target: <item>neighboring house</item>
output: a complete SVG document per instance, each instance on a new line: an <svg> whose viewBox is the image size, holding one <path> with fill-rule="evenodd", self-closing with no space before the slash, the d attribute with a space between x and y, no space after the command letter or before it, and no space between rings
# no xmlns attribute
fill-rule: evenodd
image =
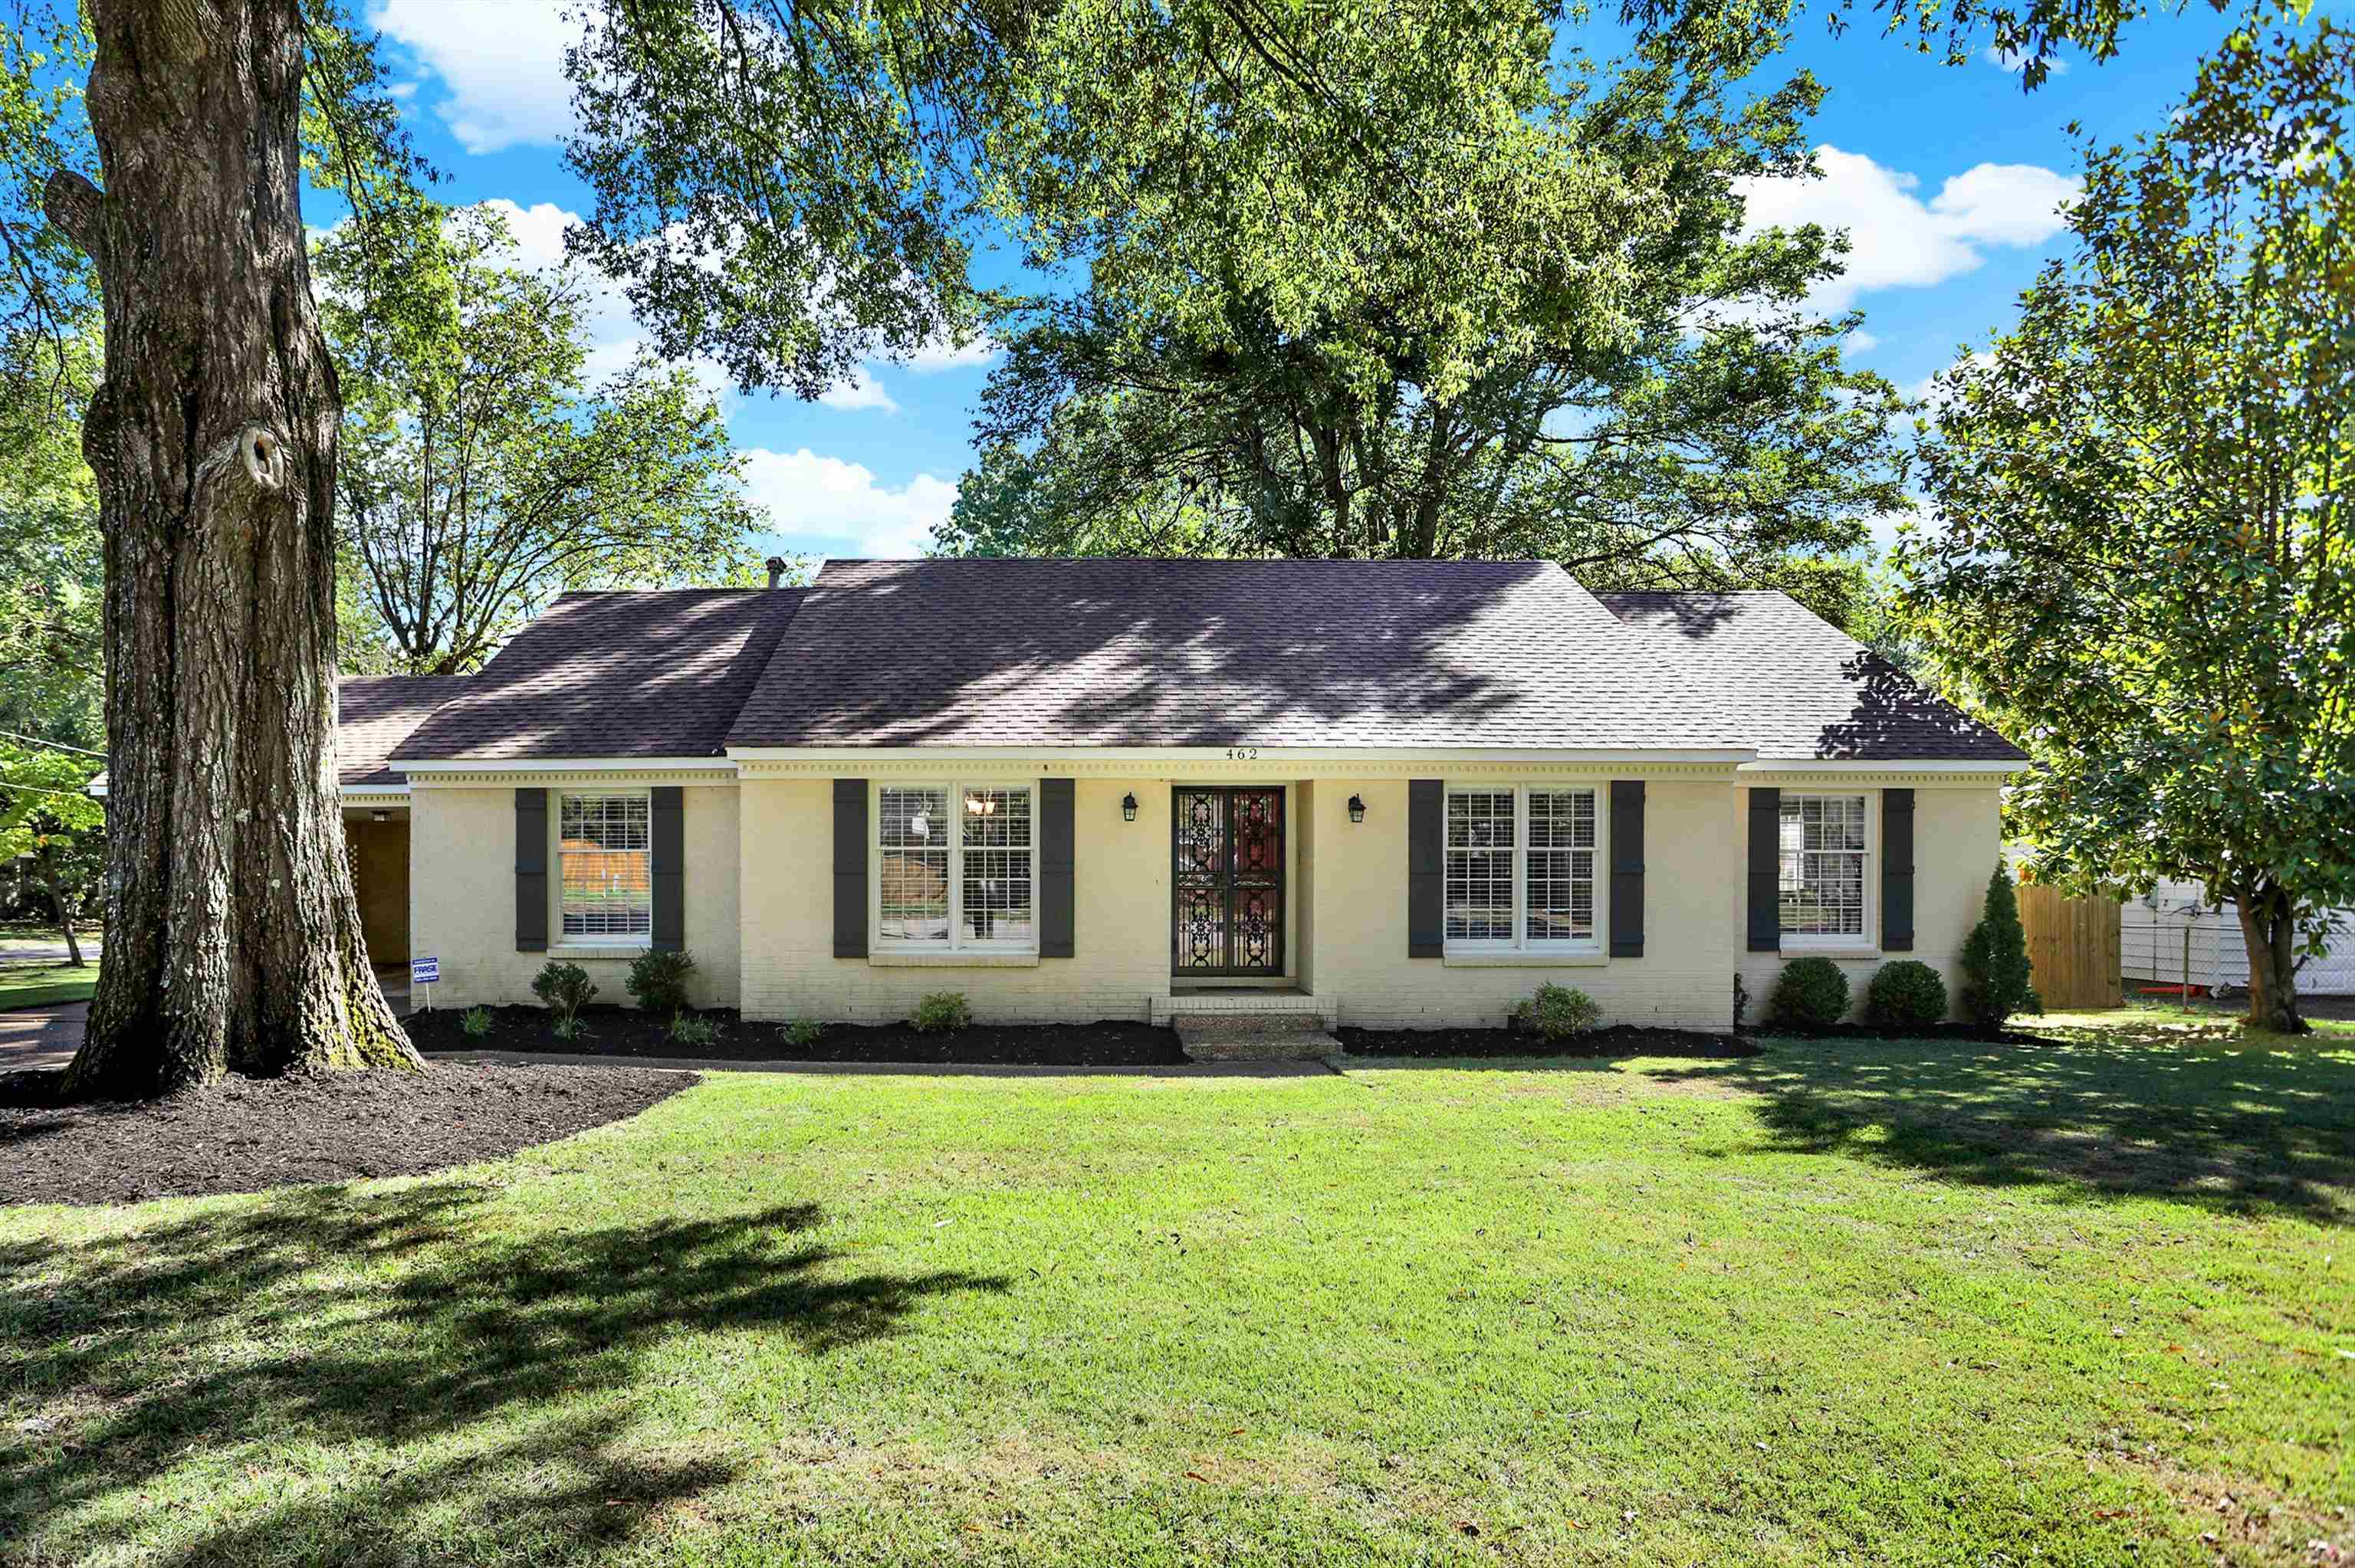
<svg viewBox="0 0 2355 1568"><path fill-rule="evenodd" d="M2235 902L2228 898L2211 906L2206 886L2199 882L2165 881L2142 898L2126 901L2121 915L2122 972L2126 980L2148 986L2189 985L2215 992L2245 991L2250 981L2247 951ZM2333 909L2326 957L2302 960L2296 983L2301 995L2355 995L2355 909Z"/></svg>
<svg viewBox="0 0 2355 1568"><path fill-rule="evenodd" d="M567 594L475 675L400 699L435 702L384 763L407 791L346 800L408 824L409 951L440 959L439 1004L528 1001L530 979L551 957L582 963L617 1001L627 959L649 948L692 949L695 1000L761 1018L900 1019L926 991L961 990L985 1021L1134 1019L1242 1004L1373 1026L1494 1022L1547 980L1587 990L1611 1020L1725 1031L1739 973L1756 1017L1783 962L1802 952L1831 955L1859 982L1889 956L1921 958L1949 976L1998 854L1998 791L2021 754L1779 593L1592 595L1550 563L961 559L831 562L810 588ZM389 714L346 688L345 736Z"/></svg>

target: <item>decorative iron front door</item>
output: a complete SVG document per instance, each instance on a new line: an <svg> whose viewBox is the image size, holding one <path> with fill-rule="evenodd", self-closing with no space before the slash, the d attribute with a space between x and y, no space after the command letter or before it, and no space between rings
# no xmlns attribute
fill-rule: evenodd
<svg viewBox="0 0 2355 1568"><path fill-rule="evenodd" d="M1173 793L1174 893L1172 971L1178 977L1280 976L1284 973L1284 790L1279 787L1178 787Z"/></svg>

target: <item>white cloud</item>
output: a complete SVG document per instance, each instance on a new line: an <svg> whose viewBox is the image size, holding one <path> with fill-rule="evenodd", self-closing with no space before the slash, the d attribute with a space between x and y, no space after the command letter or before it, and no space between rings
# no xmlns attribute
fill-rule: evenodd
<svg viewBox="0 0 2355 1568"><path fill-rule="evenodd" d="M1867 355L1879 346L1881 341L1876 334L1859 328L1849 333L1844 341L1845 353L1853 355Z"/></svg>
<svg viewBox="0 0 2355 1568"><path fill-rule="evenodd" d="M897 489L879 483L873 472L862 465L802 449L790 454L755 448L747 453L746 485L751 499L769 511L773 529L782 534L845 543L848 547L830 554L889 558L919 556L932 546L932 527L947 518L957 496L956 486L923 472Z"/></svg>
<svg viewBox="0 0 2355 1568"><path fill-rule="evenodd" d="M2018 74L2025 69L2032 57L1990 45L1979 56L1984 61L2008 73ZM2050 74L2056 77L2066 74L2070 69L2069 62L2064 59L2047 58L2045 64Z"/></svg>
<svg viewBox="0 0 2355 1568"><path fill-rule="evenodd" d="M406 48L440 79L445 92L433 107L460 143L471 154L489 154L521 144L552 143L574 127L570 86L562 70L564 49L581 38L581 23L563 17L561 0L378 0L368 14L368 24Z"/></svg>
<svg viewBox="0 0 2355 1568"><path fill-rule="evenodd" d="M986 366L995 362L1003 352L1002 345L985 333L961 346L943 337L935 338L920 348L905 361L905 367L918 374L931 374L952 370Z"/></svg>
<svg viewBox="0 0 2355 1568"><path fill-rule="evenodd" d="M1827 144L1817 149L1818 179L1753 178L1742 183L1746 204L1745 232L1812 224L1848 230L1850 241L1843 275L1812 291L1810 303L1826 313L1847 310L1859 295L1882 288L1933 286L1981 266L1986 245L2034 246L2063 227L2059 207L2076 194L2079 182L2037 165L1981 164L1945 181L1936 196L1925 204L1916 194L1919 178Z"/></svg>
<svg viewBox="0 0 2355 1568"><path fill-rule="evenodd" d="M869 409L879 409L886 413L897 412L899 406L879 381L862 366L856 369L848 380L837 383L821 393L817 401L826 407L846 411Z"/></svg>

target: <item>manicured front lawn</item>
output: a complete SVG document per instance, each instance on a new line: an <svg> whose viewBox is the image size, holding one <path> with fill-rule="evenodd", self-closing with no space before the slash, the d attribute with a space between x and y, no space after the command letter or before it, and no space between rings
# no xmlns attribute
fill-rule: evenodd
<svg viewBox="0 0 2355 1568"><path fill-rule="evenodd" d="M94 990L99 969L96 960L80 969L64 961L41 960L31 962L0 963L0 1010L88 1000Z"/></svg>
<svg viewBox="0 0 2355 1568"><path fill-rule="evenodd" d="M1406 1065L1309 1077L725 1076L570 1142L440 1178L97 1210L0 1210L0 1559L198 1562L1168 1563L2309 1563L2317 1540L2353 1550L2355 1048L2328 1040L2276 1051L2086 1044L2036 1051L1812 1042L1743 1059Z"/></svg>

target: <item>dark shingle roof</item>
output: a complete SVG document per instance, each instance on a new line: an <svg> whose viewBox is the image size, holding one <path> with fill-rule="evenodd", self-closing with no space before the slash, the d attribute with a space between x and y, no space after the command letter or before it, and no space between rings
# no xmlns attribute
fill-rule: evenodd
<svg viewBox="0 0 2355 1568"><path fill-rule="evenodd" d="M569 593L518 634L398 749L399 758L418 760L719 756L738 712L802 600L805 590L723 588Z"/></svg>
<svg viewBox="0 0 2355 1568"><path fill-rule="evenodd" d="M1300 747L1707 747L1742 745L1742 722L1690 700L1675 647L1624 625L1556 565L1529 562L1093 559L830 561L729 734L730 745L754 747L1274 745Z"/></svg>
<svg viewBox="0 0 2355 1568"><path fill-rule="evenodd" d="M384 764L437 706L467 685L466 676L346 676L338 682L338 721L336 737L339 784L343 787L403 785L405 779Z"/></svg>
<svg viewBox="0 0 2355 1568"><path fill-rule="evenodd" d="M1777 590L1604 593L1599 601L1673 658L1682 678L1711 707L1742 726L1742 740L1768 759L2022 760L2025 755L1992 730L1927 691L1879 654L1872 652Z"/></svg>

